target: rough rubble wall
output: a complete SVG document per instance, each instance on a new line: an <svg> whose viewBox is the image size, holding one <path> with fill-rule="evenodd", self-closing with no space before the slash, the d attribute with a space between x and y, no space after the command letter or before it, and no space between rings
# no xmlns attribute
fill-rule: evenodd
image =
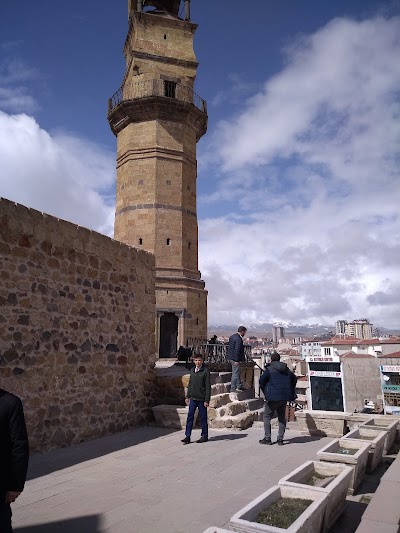
<svg viewBox="0 0 400 533"><path fill-rule="evenodd" d="M0 199L0 387L20 396L24 404L32 450L42 450L69 445L143 424L151 419L151 406L155 404L154 368L155 356L154 326L155 312L154 256L123 244L102 235L17 204Z"/></svg>

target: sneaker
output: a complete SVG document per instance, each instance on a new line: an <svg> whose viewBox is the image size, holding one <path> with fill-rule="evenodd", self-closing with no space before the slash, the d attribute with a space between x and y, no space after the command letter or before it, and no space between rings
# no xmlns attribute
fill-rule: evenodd
<svg viewBox="0 0 400 533"><path fill-rule="evenodd" d="M277 439L277 444L281 446L284 445L283 439Z"/></svg>
<svg viewBox="0 0 400 533"><path fill-rule="evenodd" d="M259 443L262 444L271 445L272 443L270 438L266 438L264 437L263 439L259 440Z"/></svg>
<svg viewBox="0 0 400 533"><path fill-rule="evenodd" d="M190 442L190 437L186 437L180 441L184 444L189 444Z"/></svg>
<svg viewBox="0 0 400 533"><path fill-rule="evenodd" d="M208 441L208 437L203 437L203 436L198 440L195 442L199 443L203 443Z"/></svg>
<svg viewBox="0 0 400 533"><path fill-rule="evenodd" d="M243 388L238 388L233 392L243 392L246 390Z"/></svg>

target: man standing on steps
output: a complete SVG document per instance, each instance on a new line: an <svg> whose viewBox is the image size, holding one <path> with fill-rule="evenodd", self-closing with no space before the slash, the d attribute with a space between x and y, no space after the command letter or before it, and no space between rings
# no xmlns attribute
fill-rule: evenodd
<svg viewBox="0 0 400 533"><path fill-rule="evenodd" d="M286 426L286 421L285 414L287 402L295 400L295 389L297 378L289 369L285 363L280 362L280 354L276 352L271 354L271 363L267 365L266 369L260 378L259 384L264 393L266 401L264 411L264 431L265 435L263 439L258 442L261 444L272 444L271 439L271 419L275 411L277 412L279 426L278 427L278 434L277 441L278 445L283 445L283 439Z"/></svg>
<svg viewBox="0 0 400 533"><path fill-rule="evenodd" d="M243 338L247 330L244 326L239 326L238 332L230 336L227 351L227 357L231 362L232 373L231 382L230 392L240 392L244 390L244 388L241 379L241 365L245 360Z"/></svg>

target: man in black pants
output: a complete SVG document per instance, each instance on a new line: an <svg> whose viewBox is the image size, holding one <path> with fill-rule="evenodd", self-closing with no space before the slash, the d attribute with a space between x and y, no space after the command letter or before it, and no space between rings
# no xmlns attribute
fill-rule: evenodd
<svg viewBox="0 0 400 533"><path fill-rule="evenodd" d="M297 378L289 369L285 363L280 362L280 357L279 353L275 352L271 354L271 363L267 365L266 369L260 378L259 384L264 393L266 400L264 411L264 438L260 440L260 444L272 444L271 439L271 419L274 413L277 413L279 423L277 441L278 445L283 445L283 439L286 426L286 421L285 414L287 402L295 400L295 389Z"/></svg>
<svg viewBox="0 0 400 533"><path fill-rule="evenodd" d="M28 439L23 411L22 403L20 399L7 391L0 389L0 533L12 533L11 517L12 515L10 503L11 505L21 493L24 487L27 471L29 455Z"/></svg>

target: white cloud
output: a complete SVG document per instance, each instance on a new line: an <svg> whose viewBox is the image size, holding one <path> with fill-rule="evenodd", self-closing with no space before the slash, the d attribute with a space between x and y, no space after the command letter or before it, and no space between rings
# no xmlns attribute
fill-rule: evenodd
<svg viewBox="0 0 400 533"><path fill-rule="evenodd" d="M400 17L377 17L360 22L344 19L335 19L314 34L297 39L286 51L286 64L281 72L266 82L262 91L250 98L239 115L220 123L214 136L209 139L211 156L206 155L206 162L215 161L215 146L219 157L219 172L223 174L215 191L200 200L214 203L216 213L221 202L228 203L235 216L218 217L200 222L200 254L201 268L209 290L209 319L211 323L226 321L226 313L236 322L256 320L290 320L298 322L332 322L339 318L349 319L367 316L376 323L389 327L400 327L400 301L388 294L397 294L395 288L400 286L400 275L395 257L400 257L399 207L400 195L400 159L398 153L400 142L400 61ZM223 296L220 290L212 291L209 287L223 287Z"/></svg>
<svg viewBox="0 0 400 533"><path fill-rule="evenodd" d="M51 134L41 128L35 119L25 114L10 115L0 111L0 159L1 163L0 184L0 195L6 198L100 232L108 235L112 234L114 215L114 198L108 198L108 191L115 183L115 154L84 139L65 133Z"/></svg>
<svg viewBox="0 0 400 533"><path fill-rule="evenodd" d="M33 113L39 109L39 105L34 95L33 97L31 84L36 81L41 80L42 76L38 70L27 65L19 56L8 55L0 61L0 109L10 112L22 112ZM10 42L1 44L1 48L7 52L14 52L19 46L20 42ZM29 89L27 85L31 85Z"/></svg>

